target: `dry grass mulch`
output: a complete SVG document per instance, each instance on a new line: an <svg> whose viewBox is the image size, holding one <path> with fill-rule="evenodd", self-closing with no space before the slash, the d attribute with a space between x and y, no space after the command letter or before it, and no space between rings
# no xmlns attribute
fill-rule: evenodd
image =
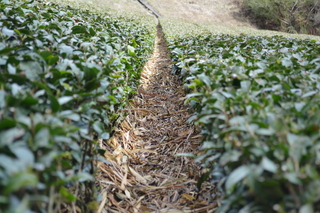
<svg viewBox="0 0 320 213"><path fill-rule="evenodd" d="M185 94L179 78L170 72L171 61L161 27L158 27L158 33L153 54L146 65L142 74L141 85L131 105L127 107L128 115L118 128L114 136L106 141L100 141L100 147L106 150L105 157L108 163L99 162L98 166L97 183L101 189L103 196L98 212L102 213L111 212L165 212L169 213L190 212L214 212L218 205L216 201L210 196L216 191L215 186L208 183L204 183L199 193L196 184L199 177L204 171L199 164L194 163L192 158L175 156L179 153L192 153L197 154L201 139L198 128L187 122L190 115L188 108L184 103L185 99Z"/></svg>

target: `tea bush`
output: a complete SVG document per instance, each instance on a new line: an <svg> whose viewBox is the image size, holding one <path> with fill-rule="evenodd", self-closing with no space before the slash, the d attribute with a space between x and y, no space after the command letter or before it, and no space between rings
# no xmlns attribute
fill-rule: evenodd
<svg viewBox="0 0 320 213"><path fill-rule="evenodd" d="M320 116L320 97L319 93L320 85L320 42L315 40L286 38L279 36L268 37L237 35L221 35L202 35L170 38L169 47L176 67L175 72L180 73L184 80L186 89L189 93L187 101L195 108L195 115L189 119L202 126L203 141L201 149L206 153L195 158L211 171L198 182L199 188L205 177L210 181L217 183L222 193L221 205L217 212L320 212L320 206Z"/></svg>
<svg viewBox="0 0 320 213"><path fill-rule="evenodd" d="M41 1L20 1L6 0L0 2L0 191L0 213L23 212L57 212L67 208L83 212L93 212L97 206L93 175L95 170L94 161L99 160L98 153L104 154L102 150L98 150L97 138L108 139L113 126L122 115L121 110L137 87L141 69L151 52L155 35L154 29L136 21L123 18L111 17L107 14L98 14L88 11L59 6L55 4Z"/></svg>

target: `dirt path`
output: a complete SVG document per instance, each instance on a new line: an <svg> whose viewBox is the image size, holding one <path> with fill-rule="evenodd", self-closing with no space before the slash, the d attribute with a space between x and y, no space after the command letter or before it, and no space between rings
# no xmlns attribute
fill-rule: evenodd
<svg viewBox="0 0 320 213"><path fill-rule="evenodd" d="M99 173L97 177L97 183L101 188L103 198L98 212L169 212L173 213L184 212L213 212L217 205L210 195L215 190L214 186L208 185L203 186L201 192L197 193L196 181L202 171L200 167L193 162L191 158L174 156L179 153L195 153L202 139L196 127L186 121L190 116L187 106L184 105L185 95L183 88L177 76L171 74L171 60L167 51L166 42L163 36L161 27L158 26L154 53L146 65L142 74L141 86L131 105L127 108L128 116L122 123L114 136L109 141L101 141L101 147L106 149L105 163L99 163Z"/></svg>

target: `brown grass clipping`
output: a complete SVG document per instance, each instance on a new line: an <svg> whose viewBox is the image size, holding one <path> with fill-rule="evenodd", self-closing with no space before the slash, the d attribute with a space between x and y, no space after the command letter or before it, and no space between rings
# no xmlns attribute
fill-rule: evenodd
<svg viewBox="0 0 320 213"><path fill-rule="evenodd" d="M177 153L191 153L196 154L200 152L198 149L201 142L201 136L197 127L187 121L191 115L186 105L184 105L185 97L184 89L178 76L171 74L171 61L161 27L159 27L155 45L155 50L145 67L142 74L141 85L132 103L127 107L128 115L118 128L111 139L104 141L100 141L101 148L106 150L105 155L106 163L98 162L99 171L96 178L103 197L97 213L121 212L139 213L156 212L165 213L200 212L214 212L219 203L210 196L216 191L215 186L205 182L199 192L196 183L200 175L205 171L189 157L176 157Z"/></svg>

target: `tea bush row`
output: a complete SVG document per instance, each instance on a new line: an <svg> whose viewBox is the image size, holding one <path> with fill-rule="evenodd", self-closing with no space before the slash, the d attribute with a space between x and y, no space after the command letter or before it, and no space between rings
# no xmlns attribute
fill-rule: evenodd
<svg viewBox="0 0 320 213"><path fill-rule="evenodd" d="M302 40L277 36L269 37L237 35L205 35L170 38L169 47L176 67L175 72L183 77L186 89L189 93L187 102L195 108L195 115L189 119L201 126L204 139L201 147L205 154L195 157L197 161L202 162L203 166L209 168L210 172L203 175L210 181L217 184L222 192L221 205L217 212L296 212L303 213L320 211L320 108L320 42L313 40ZM200 186L204 179L201 179L197 185Z"/></svg>
<svg viewBox="0 0 320 213"><path fill-rule="evenodd" d="M94 211L96 204L94 181L94 161L99 160L98 154L104 152L98 149L97 138L108 139L114 125L122 115L121 110L136 89L141 70L153 47L154 30L139 22L119 17L111 17L106 14L97 14L82 10L75 10L70 7L61 7L56 4L40 1L24 1L6 0L0 2L0 190L0 212L58 212L65 208L75 211L90 212Z"/></svg>

